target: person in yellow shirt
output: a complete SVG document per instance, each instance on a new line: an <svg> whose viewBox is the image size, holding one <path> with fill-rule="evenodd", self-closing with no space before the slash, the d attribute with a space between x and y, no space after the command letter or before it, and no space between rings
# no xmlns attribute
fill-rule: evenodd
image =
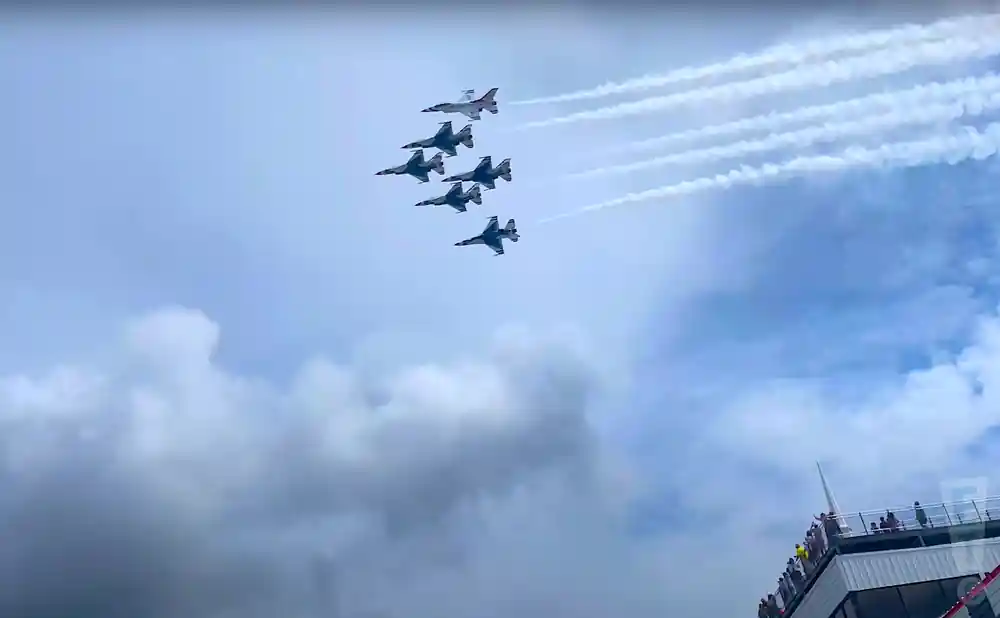
<svg viewBox="0 0 1000 618"><path fill-rule="evenodd" d="M801 564L807 579L812 572L812 565L809 558L809 553L807 549L800 544L796 544L795 549L795 554Z"/></svg>

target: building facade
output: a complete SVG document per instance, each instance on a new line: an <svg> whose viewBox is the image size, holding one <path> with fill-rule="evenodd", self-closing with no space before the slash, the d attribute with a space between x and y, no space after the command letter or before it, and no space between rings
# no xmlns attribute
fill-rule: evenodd
<svg viewBox="0 0 1000 618"><path fill-rule="evenodd" d="M877 530L867 524L864 514L857 514L861 521L848 514L848 530L814 565L806 582L794 599L782 611L782 618L993 618L1000 616L1000 579L994 580L1000 560L1000 518L987 511L975 519L970 516L933 517L922 525L906 516L899 528ZM972 590L977 593L962 603ZM956 511L954 505L941 505Z"/></svg>
<svg viewBox="0 0 1000 618"><path fill-rule="evenodd" d="M788 617L803 618L939 618L953 607L987 574L979 564L1000 564L1000 539L987 539L932 547L888 550L833 556L797 606L789 607ZM994 611L990 599L984 597L982 602L975 606L971 618L992 618L1000 613Z"/></svg>

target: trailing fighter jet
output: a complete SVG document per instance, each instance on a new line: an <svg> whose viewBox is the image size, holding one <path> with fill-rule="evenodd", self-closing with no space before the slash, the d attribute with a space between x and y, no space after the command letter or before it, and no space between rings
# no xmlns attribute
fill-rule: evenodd
<svg viewBox="0 0 1000 618"><path fill-rule="evenodd" d="M462 96L458 102L452 103L440 103L422 110L423 112L461 113L473 120L480 120L480 112L487 110L494 115L498 113L498 108L494 98L499 88L492 88L486 94L479 98L473 100L474 90L468 90L464 91Z"/></svg>
<svg viewBox="0 0 1000 618"><path fill-rule="evenodd" d="M424 161L423 150L416 150L407 162L399 166L392 168L388 168L377 173L374 175L410 175L417 179L422 183L429 183L429 173L432 169L440 175L444 175L444 167L441 153L436 154L429 160Z"/></svg>
<svg viewBox="0 0 1000 618"><path fill-rule="evenodd" d="M504 250L502 240L507 239L517 243L519 237L514 219L510 219L502 230L499 225L497 216L492 216L482 234L456 243L455 246L464 246L478 244L483 244L494 250L495 255L504 255Z"/></svg>
<svg viewBox="0 0 1000 618"><path fill-rule="evenodd" d="M418 206L441 205L448 205L455 209L457 213L462 213L467 211L466 204L470 201L478 205L482 205L481 191L479 185L473 185L468 191L463 193L461 182L456 182L445 195L423 201L414 205Z"/></svg>
<svg viewBox="0 0 1000 618"><path fill-rule="evenodd" d="M444 182L467 181L475 182L484 186L489 190L495 189L495 182L497 178L502 178L508 182L511 182L511 174L510 159L505 159L496 167L492 166L491 156L488 155L481 158L480 162L474 170L443 179Z"/></svg>
<svg viewBox="0 0 1000 618"><path fill-rule="evenodd" d="M474 144L471 124L464 127L456 135L453 131L451 121L446 121L441 123L441 127L434 136L421 140L413 142L402 147L409 150L427 148L435 148L445 153L449 157L453 157L457 155L457 145L461 144L469 148L473 148Z"/></svg>

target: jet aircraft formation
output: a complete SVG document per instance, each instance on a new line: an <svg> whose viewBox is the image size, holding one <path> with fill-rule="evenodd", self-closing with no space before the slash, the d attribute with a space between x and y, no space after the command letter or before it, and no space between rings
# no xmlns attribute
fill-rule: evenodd
<svg viewBox="0 0 1000 618"><path fill-rule="evenodd" d="M468 124L455 133L451 121L444 121L433 136L406 144L401 148L413 151L411 158L401 165L380 171L375 175L408 175L417 179L420 184L429 182L431 170L442 176L445 172L443 157L457 157L459 144L470 150L475 145L472 133L472 123ZM454 183L445 194L418 202L415 206L450 206L457 213L465 213L469 203L482 205L482 190L495 190L497 178L511 182L511 166L509 157L494 167L491 156L483 156L473 170L444 178L443 182ZM483 110L497 115L498 108L495 98L498 88L493 88L477 99L473 90L466 90L457 102L436 104L420 111L463 114L471 121L480 121ZM481 234L455 243L455 247L482 244L492 249L496 255L504 255L503 239L518 242L519 236L514 218L509 219L504 227L500 228L498 216L492 216ZM425 159L424 150L433 148L439 151L429 159ZM472 186L466 191L463 187L463 182L471 182Z"/></svg>

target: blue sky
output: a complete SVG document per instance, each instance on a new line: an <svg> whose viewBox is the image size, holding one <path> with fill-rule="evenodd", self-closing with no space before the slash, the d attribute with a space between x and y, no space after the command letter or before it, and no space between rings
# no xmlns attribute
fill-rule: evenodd
<svg viewBox="0 0 1000 618"><path fill-rule="evenodd" d="M604 101L548 106L505 106L505 101L549 95L691 64L705 64L770 45L926 16L806 14L639 19L580 13L441 19L305 12L251 16L94 17L75 24L53 17L12 20L0 28L0 198L6 218L0 234L0 353L1 474L12 491L0 515L28 541L0 549L0 565L17 565L33 583L16 594L0 593L0 607L27 617L53 610L54 596L74 615L238 615L421 614L444 616L567 611L582 618L617 613L750 612L823 502L813 462L823 459L845 508L938 500L948 479L982 476L996 454L984 445L1000 423L994 392L1000 387L995 160L817 175L614 208L542 226L536 220L634 191L804 154L785 150L750 159L567 182L559 175L590 163L620 162L601 150L686 128L987 71L989 62L920 67L888 77L624 119L514 131L523 122L608 104ZM411 207L443 186L372 174L406 159L401 144L432 134L437 120L415 111L471 88L495 87L502 112L473 125L477 148L445 163L449 174L464 171L482 154L513 159L513 177L466 214ZM50 593L52 561L32 543L79 548L74 560L93 561L92 526L124 521L128 531L94 584L126 592L88 597ZM491 214L516 218L523 239L502 257L452 243L479 232ZM950 126L922 126L817 146L806 155L946 133ZM725 595L702 599L704 578L733 580ZM134 574L135 557L159 552L158 572ZM23 516L56 511L90 516L61 519ZM705 555L706 547L724 547L722 562Z"/></svg>

